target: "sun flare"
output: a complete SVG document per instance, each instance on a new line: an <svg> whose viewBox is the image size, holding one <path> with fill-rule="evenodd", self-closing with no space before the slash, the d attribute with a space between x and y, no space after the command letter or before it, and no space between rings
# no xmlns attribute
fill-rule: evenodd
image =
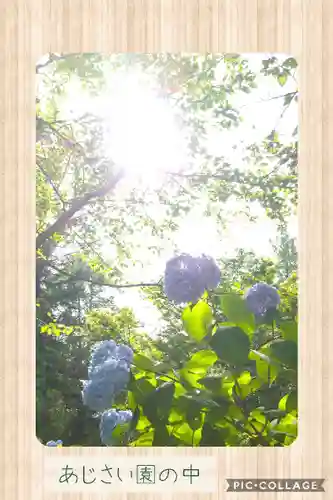
<svg viewBox="0 0 333 500"><path fill-rule="evenodd" d="M102 121L102 147L104 155L112 160L117 166L123 170L126 177L144 178L147 182L150 178L161 177L163 173L179 171L188 164L188 153L186 139L186 130L161 87L152 76L136 71L119 71L106 75L107 81L106 90L97 97L91 96L73 82L67 101L63 109L73 117L88 112L92 113Z"/></svg>
<svg viewBox="0 0 333 500"><path fill-rule="evenodd" d="M182 168L186 162L186 151L183 131L177 122L177 118L169 102L158 94L158 90L133 75L122 76L119 81L113 82L110 93L105 98L103 107L104 127L104 141L107 155L111 157L115 163L122 167L127 174L144 176L171 171L176 171Z"/></svg>

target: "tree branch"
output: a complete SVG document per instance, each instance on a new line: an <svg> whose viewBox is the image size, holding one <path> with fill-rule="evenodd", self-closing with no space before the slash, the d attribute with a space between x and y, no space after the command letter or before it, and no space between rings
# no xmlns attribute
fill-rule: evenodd
<svg viewBox="0 0 333 500"><path fill-rule="evenodd" d="M74 200L71 204L70 208L61 214L56 221L47 228L41 233L37 236L36 241L36 249L40 248L54 233L62 234L66 228L72 216L81 209L92 200L106 195L110 190L114 188L121 177L122 173L118 173L115 177L111 179L103 186L99 188L94 191L87 193L82 197Z"/></svg>
<svg viewBox="0 0 333 500"><path fill-rule="evenodd" d="M43 174L45 178L50 185L64 208L65 208L66 204L66 203L63 199L58 189L54 183L53 182L51 178L48 174L44 169L41 164L37 161L37 165Z"/></svg>
<svg viewBox="0 0 333 500"><path fill-rule="evenodd" d="M86 282L92 285L103 286L121 289L121 288L148 287L161 287L161 284L157 282L151 283L141 283L127 284L123 284L105 283L107 282L102 283L97 280L90 279L76 276L67 272L48 262L46 266L51 268L66 276L68 276L70 279L66 281L57 281L52 284L61 284L71 282Z"/></svg>
<svg viewBox="0 0 333 500"><path fill-rule="evenodd" d="M39 73L41 69L56 61L63 60L70 56L81 55L80 53L71 53L66 55L58 56L53 54L49 54L49 58L45 63L37 64L36 67L36 73Z"/></svg>

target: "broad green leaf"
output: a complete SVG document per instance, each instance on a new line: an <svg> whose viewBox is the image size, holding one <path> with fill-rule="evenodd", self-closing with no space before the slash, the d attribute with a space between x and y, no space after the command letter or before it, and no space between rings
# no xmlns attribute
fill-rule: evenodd
<svg viewBox="0 0 333 500"><path fill-rule="evenodd" d="M283 63L283 66L293 69L297 67L297 62L295 58L289 57L291 58L287 58Z"/></svg>
<svg viewBox="0 0 333 500"><path fill-rule="evenodd" d="M182 317L183 322L185 331L194 339L199 342L207 335L210 324L211 325L213 317L212 312L210 306L206 302L200 301L193 307L187 306L183 312Z"/></svg>
<svg viewBox="0 0 333 500"><path fill-rule="evenodd" d="M286 407L288 396L288 394L284 396L280 399L278 406L279 410L286 412Z"/></svg>
<svg viewBox="0 0 333 500"><path fill-rule="evenodd" d="M293 390L288 396L286 404L286 408L287 412L290 412L294 410L297 410L298 402L297 390Z"/></svg>
<svg viewBox="0 0 333 500"><path fill-rule="evenodd" d="M258 377L265 383L269 383L273 382L276 378L278 373L278 369L277 364L272 361L269 357L264 354L254 350L251 350L249 357L250 359L255 360L256 364L256 369Z"/></svg>
<svg viewBox="0 0 333 500"><path fill-rule="evenodd" d="M279 404L281 396L281 391L280 387L276 386L260 389L257 392L260 402L260 406L267 410L268 409L282 409L280 408L279 408Z"/></svg>
<svg viewBox="0 0 333 500"><path fill-rule="evenodd" d="M241 409L235 405L231 405L228 410L227 415L229 417L231 417L237 421L239 420L243 420L244 416L244 415Z"/></svg>
<svg viewBox="0 0 333 500"><path fill-rule="evenodd" d="M243 297L238 294L227 294L221 296L220 301L221 307L223 312L229 321L240 327L243 331L249 334L253 334L255 327L255 322L254 315L249 311L243 298Z"/></svg>
<svg viewBox="0 0 333 500"><path fill-rule="evenodd" d="M183 368L185 369L181 369L179 373L183 382L189 384L189 386L195 388L199 388L200 384L199 380L205 375L207 370L204 368L196 367L198 368L189 369Z"/></svg>
<svg viewBox="0 0 333 500"><path fill-rule="evenodd" d="M280 74L277 79L280 86L284 86L286 84L287 80L288 77L286 73L282 73L284 74Z"/></svg>
<svg viewBox="0 0 333 500"><path fill-rule="evenodd" d="M228 434L228 429L218 429L213 427L210 422L208 422L206 417L205 423L202 428L201 440L200 441L200 446L225 446L225 439Z"/></svg>
<svg viewBox="0 0 333 500"><path fill-rule="evenodd" d="M198 379L197 382L201 384L205 387L213 392L219 393L222 388L222 379L221 375L217 375L219 376L209 376L202 378Z"/></svg>
<svg viewBox="0 0 333 500"><path fill-rule="evenodd" d="M156 366L152 360L145 356L140 354L135 354L133 360L133 364L138 368L147 371L154 371L157 369Z"/></svg>
<svg viewBox="0 0 333 500"><path fill-rule="evenodd" d="M147 396L155 391L155 388L153 384L145 378L140 378L139 380L135 380L132 385L132 390L135 400L138 404L142 404L146 401Z"/></svg>
<svg viewBox="0 0 333 500"><path fill-rule="evenodd" d="M210 344L220 359L234 366L239 366L243 365L247 362L250 349L250 342L248 336L238 327L219 327L213 336L210 340Z"/></svg>
<svg viewBox="0 0 333 500"><path fill-rule="evenodd" d="M148 432L141 435L134 441L130 444L130 445L134 447L139 446L147 446L151 447L154 439L154 430L152 430Z"/></svg>
<svg viewBox="0 0 333 500"><path fill-rule="evenodd" d="M169 439L169 433L166 425L165 425L159 424L161 425L156 425L154 431L154 437L153 441L152 446L164 446L168 443Z"/></svg>
<svg viewBox="0 0 333 500"><path fill-rule="evenodd" d="M248 371L244 371L238 378L237 380L239 385L247 385L251 382L252 378L250 373Z"/></svg>
<svg viewBox="0 0 333 500"><path fill-rule="evenodd" d="M140 416L136 426L136 430L141 431L142 431L151 426L151 424L149 420L141 413L140 412Z"/></svg>
<svg viewBox="0 0 333 500"><path fill-rule="evenodd" d="M174 397L177 398L182 395L186 393L186 389L179 383L175 383L175 388Z"/></svg>
<svg viewBox="0 0 333 500"><path fill-rule="evenodd" d="M180 421L184 421L185 415L184 417L184 412L182 412L179 408L175 407L177 408L172 408L169 415L169 419L168 420L170 424L180 423Z"/></svg>
<svg viewBox="0 0 333 500"><path fill-rule="evenodd" d="M296 343L292 341L288 340L277 340L270 343L270 347L271 355L279 361L284 365L288 367L288 368L297 369L298 348Z"/></svg>
<svg viewBox="0 0 333 500"><path fill-rule="evenodd" d="M218 403L218 408L214 408L210 409L206 412L206 421L211 423L215 425L216 424L225 425L225 421L221 419L228 413L230 406L232 402L222 398L218 401L214 400Z"/></svg>
<svg viewBox="0 0 333 500"><path fill-rule="evenodd" d="M184 422L183 424L178 425L174 427L173 431L173 435L185 444L190 445L197 446L199 443L201 439L201 429L199 429L195 431L190 427L188 423Z"/></svg>
<svg viewBox="0 0 333 500"><path fill-rule="evenodd" d="M284 433L288 435L296 437L297 433L297 419L291 414L289 414L284 417L278 422L274 426L272 425L274 432Z"/></svg>
<svg viewBox="0 0 333 500"><path fill-rule="evenodd" d="M135 410L137 403L136 403L134 395L132 391L128 391L127 404L130 410Z"/></svg>
<svg viewBox="0 0 333 500"><path fill-rule="evenodd" d="M259 422L264 425L266 422L266 417L263 412L257 409L256 409L252 411L249 416Z"/></svg>
<svg viewBox="0 0 333 500"><path fill-rule="evenodd" d="M143 409L144 413L150 421L154 424L167 421L170 410L171 407L175 389L174 383L170 382L167 382L156 388L152 393L151 391L143 404Z"/></svg>
<svg viewBox="0 0 333 500"><path fill-rule="evenodd" d="M283 337L285 340L289 340L295 342L297 342L298 336L298 326L296 322L294 321L283 321L279 326L282 332Z"/></svg>
<svg viewBox="0 0 333 500"><path fill-rule="evenodd" d="M185 368L190 370L192 369L201 368L206 369L214 364L218 358L217 357L216 353L210 350L203 350L197 352L193 354L189 361L186 363Z"/></svg>
<svg viewBox="0 0 333 500"><path fill-rule="evenodd" d="M203 418L204 416L201 410L197 405L193 404L189 404L189 405L186 411L186 420L187 422L193 430L196 430L202 427L203 422Z"/></svg>

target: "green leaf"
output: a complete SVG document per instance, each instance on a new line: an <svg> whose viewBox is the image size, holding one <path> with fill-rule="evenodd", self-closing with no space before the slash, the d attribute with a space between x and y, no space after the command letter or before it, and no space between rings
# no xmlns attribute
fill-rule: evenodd
<svg viewBox="0 0 333 500"><path fill-rule="evenodd" d="M206 417L205 421L209 422L212 424L218 424L225 425L225 421L221 419L228 413L230 406L232 402L227 400L227 399L220 397L222 398L214 398L214 401L218 404L218 408L212 408L206 413Z"/></svg>
<svg viewBox="0 0 333 500"><path fill-rule="evenodd" d="M196 430L202 427L203 418L203 414L200 407L199 408L197 404L192 404L195 402L190 402L192 403L188 405L188 407L186 411L186 420L187 422L193 430Z"/></svg>
<svg viewBox="0 0 333 500"><path fill-rule="evenodd" d="M225 446L225 439L228 434L228 430L218 429L213 427L209 422L205 421L205 422L202 428L201 440L200 441L200 446Z"/></svg>
<svg viewBox="0 0 333 500"><path fill-rule="evenodd" d="M286 410L287 412L286 407L288 396L288 394L284 396L280 399L278 406L279 410L286 412Z"/></svg>
<svg viewBox="0 0 333 500"><path fill-rule="evenodd" d="M166 422L168 419L168 417L172 403L173 398L175 389L174 383L170 382L164 383L149 394L143 404L143 409L144 413L151 422L151 423L159 425L162 422Z"/></svg>
<svg viewBox="0 0 333 500"><path fill-rule="evenodd" d="M298 326L296 322L294 321L283 321L279 326L282 332L282 335L285 340L289 340L295 342L297 342L298 336Z"/></svg>
<svg viewBox="0 0 333 500"><path fill-rule="evenodd" d="M284 74L280 74L277 78L277 80L280 85L280 86L284 86L286 84L287 80L288 77L286 73L282 73Z"/></svg>
<svg viewBox="0 0 333 500"><path fill-rule="evenodd" d="M174 427L173 432L174 436L184 443L191 446L191 445L195 446L199 444L201 437L201 429L195 430L197 431L193 431L187 422L185 422L181 424Z"/></svg>
<svg viewBox="0 0 333 500"><path fill-rule="evenodd" d="M293 69L297 67L297 62L295 58L289 57L291 58L287 58L283 63L283 66Z"/></svg>
<svg viewBox="0 0 333 500"><path fill-rule="evenodd" d="M149 427L151 427L151 424L149 420L143 415L141 411L140 412L140 417L137 423L136 428L137 431L143 431L147 429Z"/></svg>
<svg viewBox="0 0 333 500"><path fill-rule="evenodd" d="M278 409L283 410L279 406L281 395L281 391L279 387L277 386L271 386L273 387L269 387L258 390L256 394L259 396L260 404L265 410L272 409Z"/></svg>
<svg viewBox="0 0 333 500"><path fill-rule="evenodd" d="M248 336L238 327L219 327L213 336L210 340L210 344L220 359L235 366L240 366L244 364L248 361L248 357L250 350L250 342Z"/></svg>
<svg viewBox="0 0 333 500"><path fill-rule="evenodd" d="M193 354L189 361L186 363L185 368L188 369L202 368L206 369L214 364L218 358L217 357L216 353L210 350L203 350L197 352Z"/></svg>
<svg viewBox="0 0 333 500"><path fill-rule="evenodd" d="M133 447L140 446L147 446L151 447L154 439L154 430L152 430L150 431L145 433L139 436L136 440L131 443L131 446L135 446Z"/></svg>
<svg viewBox="0 0 333 500"><path fill-rule="evenodd" d="M129 433L130 433L135 430L139 421L140 417L140 408L137 406L134 411L133 414L133 416L130 423Z"/></svg>
<svg viewBox="0 0 333 500"><path fill-rule="evenodd" d="M152 444L152 446L165 446L167 442L168 444L169 438L169 433L167 428L166 425L156 425L154 431L154 438Z"/></svg>
<svg viewBox="0 0 333 500"><path fill-rule="evenodd" d="M148 395L154 393L155 389L154 385L149 381L145 378L141 378L138 380L133 381L131 389L133 393L135 400L138 404L143 404L145 401Z"/></svg>
<svg viewBox="0 0 333 500"><path fill-rule="evenodd" d="M276 422L276 426L272 424L272 428L274 429L274 432L282 433L295 437L297 436L297 420L292 414L288 414L279 421L281 422Z"/></svg>
<svg viewBox="0 0 333 500"><path fill-rule="evenodd" d="M152 371L156 370L156 366L152 360L145 356L140 354L135 354L133 360L133 364L138 368L147 371Z"/></svg>
<svg viewBox="0 0 333 500"><path fill-rule="evenodd" d="M297 410L298 404L298 398L297 391L295 390L293 390L288 396L286 404L286 410L288 413L294 411L292 410Z"/></svg>
<svg viewBox="0 0 333 500"><path fill-rule="evenodd" d="M127 406L132 410L135 410L137 405L133 392L130 389L128 392L127 402Z"/></svg>
<svg viewBox="0 0 333 500"><path fill-rule="evenodd" d="M283 364L289 368L297 369L298 349L297 345L295 342L288 340L277 340L270 343L271 356L275 358Z"/></svg>
<svg viewBox="0 0 333 500"><path fill-rule="evenodd" d="M249 311L243 298L243 297L238 294L229 294L221 296L220 301L221 307L223 312L230 322L231 322L238 326L244 331L249 334L253 333L255 329L255 322L254 315Z"/></svg>
<svg viewBox="0 0 333 500"><path fill-rule="evenodd" d="M222 379L221 375L217 375L219 376L209 376L198 379L198 382L205 387L213 392L219 393L222 388Z"/></svg>
<svg viewBox="0 0 333 500"><path fill-rule="evenodd" d="M278 372L278 368L276 364L267 356L257 351L252 350L249 356L250 359L255 360L256 364L256 371L258 376L262 381L266 383L270 383L276 379Z"/></svg>
<svg viewBox="0 0 333 500"><path fill-rule="evenodd" d="M199 342L207 335L210 324L211 325L213 317L212 312L210 306L206 302L200 301L194 307L189 306L184 309L182 316L185 331L194 339Z"/></svg>
<svg viewBox="0 0 333 500"><path fill-rule="evenodd" d="M239 377L237 380L239 385L247 385L251 382L252 378L250 373L248 371L244 371Z"/></svg>

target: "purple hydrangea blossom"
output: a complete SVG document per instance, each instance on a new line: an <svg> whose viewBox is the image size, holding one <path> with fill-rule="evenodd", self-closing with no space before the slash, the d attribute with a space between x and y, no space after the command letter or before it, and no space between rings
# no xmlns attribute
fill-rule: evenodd
<svg viewBox="0 0 333 500"><path fill-rule="evenodd" d="M113 356L116 348L116 343L112 340L107 340L96 343L91 353L89 368L89 371L93 371L95 367L99 366L103 363L108 359Z"/></svg>
<svg viewBox="0 0 333 500"><path fill-rule="evenodd" d="M133 352L131 348L127 346L123 345L117 345L116 348L116 356L119 360L123 360L127 362L127 363L131 363L133 359Z"/></svg>
<svg viewBox="0 0 333 500"><path fill-rule="evenodd" d="M63 445L63 444L62 440L56 440L58 441L51 440L46 443L46 446L51 447L62 447Z"/></svg>
<svg viewBox="0 0 333 500"><path fill-rule="evenodd" d="M133 415L131 410L122 410L118 412L118 424L126 424L132 419Z"/></svg>
<svg viewBox="0 0 333 500"><path fill-rule="evenodd" d="M133 352L129 347L122 345L117 345L114 341L110 340L97 343L92 351L88 371L89 380L83 382L82 399L84 404L96 412L101 412L111 407L113 403L115 396L124 390L130 379L130 364L133 358Z"/></svg>
<svg viewBox="0 0 333 500"><path fill-rule="evenodd" d="M245 298L247 305L248 309L258 317L263 316L270 310L275 309L279 305L280 301L280 297L277 289L272 286L265 283L257 283L250 288L245 294Z"/></svg>
<svg viewBox="0 0 333 500"><path fill-rule="evenodd" d="M102 443L108 446L112 445L112 434L117 425L123 425L129 423L132 418L132 412L128 410L124 411L118 411L113 409L109 409L111 410L106 411L101 415L100 426L100 436Z"/></svg>
<svg viewBox="0 0 333 500"><path fill-rule="evenodd" d="M213 259L205 255L198 257L194 257L188 254L182 254L169 260L166 265L164 277L164 291L169 300L178 304L182 304L190 302L197 302L203 294L205 290L212 289L216 287L220 281L220 272L216 264Z"/></svg>
<svg viewBox="0 0 333 500"><path fill-rule="evenodd" d="M92 410L98 412L104 411L112 406L114 398L115 392L114 384L110 380L106 379L92 379L83 382L82 399L83 403L87 406Z"/></svg>
<svg viewBox="0 0 333 500"><path fill-rule="evenodd" d="M219 285L221 278L221 272L213 258L205 255L200 256L198 259L201 270L202 276L205 285L205 289L210 290L214 289Z"/></svg>

